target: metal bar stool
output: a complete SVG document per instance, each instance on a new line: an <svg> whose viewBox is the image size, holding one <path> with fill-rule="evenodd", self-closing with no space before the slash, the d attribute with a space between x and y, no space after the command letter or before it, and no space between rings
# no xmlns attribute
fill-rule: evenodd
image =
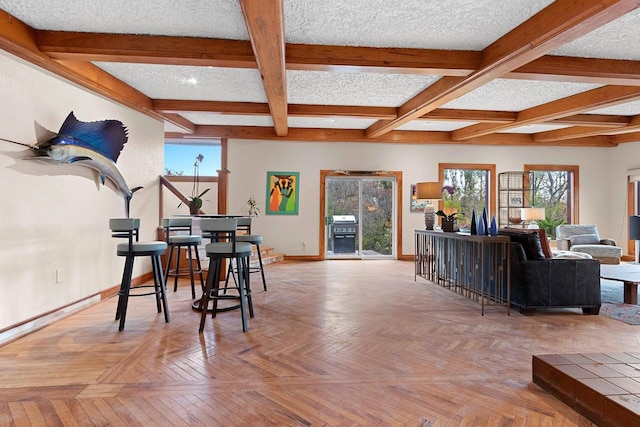
<svg viewBox="0 0 640 427"><path fill-rule="evenodd" d="M202 241L202 236L192 234L192 217L186 217L184 218L166 218L162 219L162 226L165 231L165 239L170 249L165 270L165 288L170 276L174 276L174 292L177 291L179 276L190 275L192 298L196 299L194 275L199 273L201 289L204 289L204 281L201 264L198 253L198 247ZM189 264L189 268L179 268L180 256L182 247L186 250ZM175 268L171 268L174 252L176 250ZM193 261L193 255L194 253L197 267L194 270ZM188 234L171 234L176 232L185 232Z"/></svg>
<svg viewBox="0 0 640 427"><path fill-rule="evenodd" d="M205 289L199 303L199 310L202 311L199 332L203 332L210 300L213 304L212 317L215 318L217 312L236 308L240 308L241 313L243 332L248 330L246 311L246 307L248 307L250 318L254 317L250 286L247 268L252 249L251 244L244 242L236 242L237 219L231 218L207 219L203 218L200 222L200 227L204 234L211 237L212 243L207 244L205 248L207 255L210 259ZM224 259L235 260L238 270L237 286L221 288L220 283ZM238 300L238 305L233 307L217 309L219 300ZM220 290L226 291L221 295Z"/></svg>
<svg viewBox="0 0 640 427"><path fill-rule="evenodd" d="M261 254L260 245L262 243L263 239L261 235L252 234L251 229L252 217L239 217L237 220L237 231L241 231L245 233L236 235L236 241L241 242L246 242L256 246L256 249L258 257L258 267L253 267L249 266L249 273L260 273L261 275L264 291L267 291L267 287L266 282ZM231 263L230 263L225 283L228 284L229 276L230 274L232 276L235 283L235 274L236 272Z"/></svg>
<svg viewBox="0 0 640 427"><path fill-rule="evenodd" d="M158 314L164 311L165 322L170 322L162 265L160 257L166 252L167 242L160 241L139 242L139 232L140 220L136 218L116 218L109 220L109 226L112 232L112 237L127 239L127 243L118 243L117 248L117 255L125 257L125 264L120 289L118 293L118 301L115 319L120 321L119 326L121 332L124 328L129 297L138 296L155 295ZM151 256L154 285L143 285L131 286L134 261L136 257ZM131 290L143 289L153 287L153 291L131 293Z"/></svg>

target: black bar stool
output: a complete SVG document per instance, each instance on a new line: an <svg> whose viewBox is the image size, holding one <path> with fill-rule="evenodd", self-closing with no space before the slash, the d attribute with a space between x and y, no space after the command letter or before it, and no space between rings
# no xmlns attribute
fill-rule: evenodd
<svg viewBox="0 0 640 427"><path fill-rule="evenodd" d="M174 276L174 292L177 291L179 276L184 276L189 275L191 284L192 298L196 298L194 275L199 273L201 289L204 289L204 281L201 264L198 253L198 247L202 241L202 236L192 234L192 217L186 217L184 218L166 218L162 219L162 226L165 231L165 239L170 249L165 270L165 287L168 282L170 276ZM189 262L189 268L179 268L180 256L182 247L186 250ZM171 268L174 250L176 250L175 268ZM194 255L197 267L194 270L193 261ZM188 234L175 234L175 233L185 232Z"/></svg>
<svg viewBox="0 0 640 427"><path fill-rule="evenodd" d="M199 332L203 332L210 299L213 304L212 315L215 319L217 311L225 311L229 309L218 309L218 300L236 300L241 311L242 325L244 333L248 330L246 314L246 308L248 306L250 317L254 317L250 286L248 278L248 259L252 252L251 244L244 242L236 242L236 236L237 220L233 218L202 218L200 222L200 227L204 234L212 238L212 243L207 244L205 248L207 255L210 259L208 273L205 288L198 309L202 312L200 321ZM237 283L235 287L220 287L224 259L231 261L235 260L238 270ZM225 293L220 293L221 289Z"/></svg>
<svg viewBox="0 0 640 427"><path fill-rule="evenodd" d="M236 242L246 242L256 246L256 249L258 257L258 267L249 267L249 273L260 273L261 275L264 291L267 291L267 286L263 266L261 254L260 245L262 243L263 239L261 235L252 234L251 229L252 217L239 217L237 220L237 231L244 232L236 235ZM235 272L230 262L226 283L228 283L228 277L229 275L233 276L235 282Z"/></svg>
<svg viewBox="0 0 640 427"><path fill-rule="evenodd" d="M124 329L129 296L138 296L155 295L158 314L164 311L165 322L170 322L162 265L160 257L166 252L167 243L163 241L157 241L139 242L139 232L140 220L136 218L116 218L109 220L109 226L112 232L112 237L127 239L127 243L118 243L117 248L117 255L125 257L125 264L120 289L118 293L118 302L115 320L120 320L119 327L120 332ZM143 285L131 286L134 261L136 257L151 256L154 285ZM153 291L144 291L131 293L132 290L144 289L153 287Z"/></svg>

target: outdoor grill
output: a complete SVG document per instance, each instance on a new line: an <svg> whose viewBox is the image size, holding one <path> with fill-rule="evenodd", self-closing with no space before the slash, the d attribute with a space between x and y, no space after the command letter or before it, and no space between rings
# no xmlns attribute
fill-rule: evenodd
<svg viewBox="0 0 640 427"><path fill-rule="evenodd" d="M358 225L354 215L334 215L332 218L331 233L333 240L333 253L356 253L356 240L358 232Z"/></svg>

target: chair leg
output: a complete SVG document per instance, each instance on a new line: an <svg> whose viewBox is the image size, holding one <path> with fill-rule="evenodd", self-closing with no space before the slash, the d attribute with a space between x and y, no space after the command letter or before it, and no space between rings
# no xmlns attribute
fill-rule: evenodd
<svg viewBox="0 0 640 427"><path fill-rule="evenodd" d="M256 247L258 255L259 263L259 267L263 284L263 287L264 291L267 291L267 288L265 276L263 268L263 264L261 254L260 246L256 243Z"/></svg>
<svg viewBox="0 0 640 427"><path fill-rule="evenodd" d="M210 257L209 268L206 283L200 302L199 309L201 312L201 318L199 328L199 333L203 332L210 299L211 299L211 292L213 291L216 281L219 281L219 260ZM217 302L214 298L213 318L215 315L215 311L217 307Z"/></svg>
<svg viewBox="0 0 640 427"><path fill-rule="evenodd" d="M246 302L245 287L244 278L246 277L244 272L241 271L243 260L237 256L236 260L236 264L238 268L238 289L240 301L240 306L243 332L247 332L248 328L246 313L246 308L245 306Z"/></svg>
<svg viewBox="0 0 640 427"><path fill-rule="evenodd" d="M156 294L161 302L164 312L165 322L170 322L170 317L166 293L165 278L164 280L160 256L156 255L157 256L152 256L152 267L154 275L154 282L156 290Z"/></svg>
<svg viewBox="0 0 640 427"><path fill-rule="evenodd" d="M167 259L167 262L164 275L165 277L165 287L166 287L168 279L170 276L170 272L171 264L173 257L174 247L172 244L170 247L169 255ZM176 290L178 289L174 289L174 293Z"/></svg>
<svg viewBox="0 0 640 427"><path fill-rule="evenodd" d="M117 317L119 312L120 321L119 326L119 331L124 330L125 321L129 295L130 291L132 274L134 259L133 255L132 257L127 257L125 264L125 276L122 285L122 295L120 296Z"/></svg>
<svg viewBox="0 0 640 427"><path fill-rule="evenodd" d="M188 254L189 271L190 277L191 290L192 294L192 298L195 298L195 285L194 274L193 263L192 250L193 246L191 245L187 245L186 250Z"/></svg>
<svg viewBox="0 0 640 427"><path fill-rule="evenodd" d="M177 290L180 271L179 265L180 261L180 257L181 247L179 244L177 247L177 252L175 265L176 265L175 269L174 282L174 292L178 291Z"/></svg>
<svg viewBox="0 0 640 427"><path fill-rule="evenodd" d="M244 279L245 287L244 285L246 298L250 316L250 318L254 318L254 313L253 309L251 292L250 283L250 273L251 275L250 266L250 258L248 257L243 259Z"/></svg>
<svg viewBox="0 0 640 427"><path fill-rule="evenodd" d="M203 272L198 252L197 245L194 245L193 248L194 248L197 267L199 274L200 278L200 282L202 290L204 290L205 286ZM192 298L196 299L195 298L195 289L192 293Z"/></svg>

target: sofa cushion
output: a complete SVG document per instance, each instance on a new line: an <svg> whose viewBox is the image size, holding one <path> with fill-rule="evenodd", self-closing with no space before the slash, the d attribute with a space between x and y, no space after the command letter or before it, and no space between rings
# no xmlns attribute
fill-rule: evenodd
<svg viewBox="0 0 640 427"><path fill-rule="evenodd" d="M547 259L550 259L554 257L550 246L549 240L547 237L546 230L541 228L539 228L534 230L537 231L537 232L539 236L543 253Z"/></svg>
<svg viewBox="0 0 640 427"><path fill-rule="evenodd" d="M578 252L561 250L556 250L551 253L553 253L553 257L559 259L593 259L593 258L590 254L582 252Z"/></svg>
<svg viewBox="0 0 640 427"><path fill-rule="evenodd" d="M542 260L547 259L542 247L540 235L536 229L520 229L507 227L499 230L499 235L509 236L513 242L521 243L528 260Z"/></svg>
<svg viewBox="0 0 640 427"><path fill-rule="evenodd" d="M599 234L581 234L577 235L569 236L568 239L571 243L572 246L577 245L585 245L600 244Z"/></svg>

